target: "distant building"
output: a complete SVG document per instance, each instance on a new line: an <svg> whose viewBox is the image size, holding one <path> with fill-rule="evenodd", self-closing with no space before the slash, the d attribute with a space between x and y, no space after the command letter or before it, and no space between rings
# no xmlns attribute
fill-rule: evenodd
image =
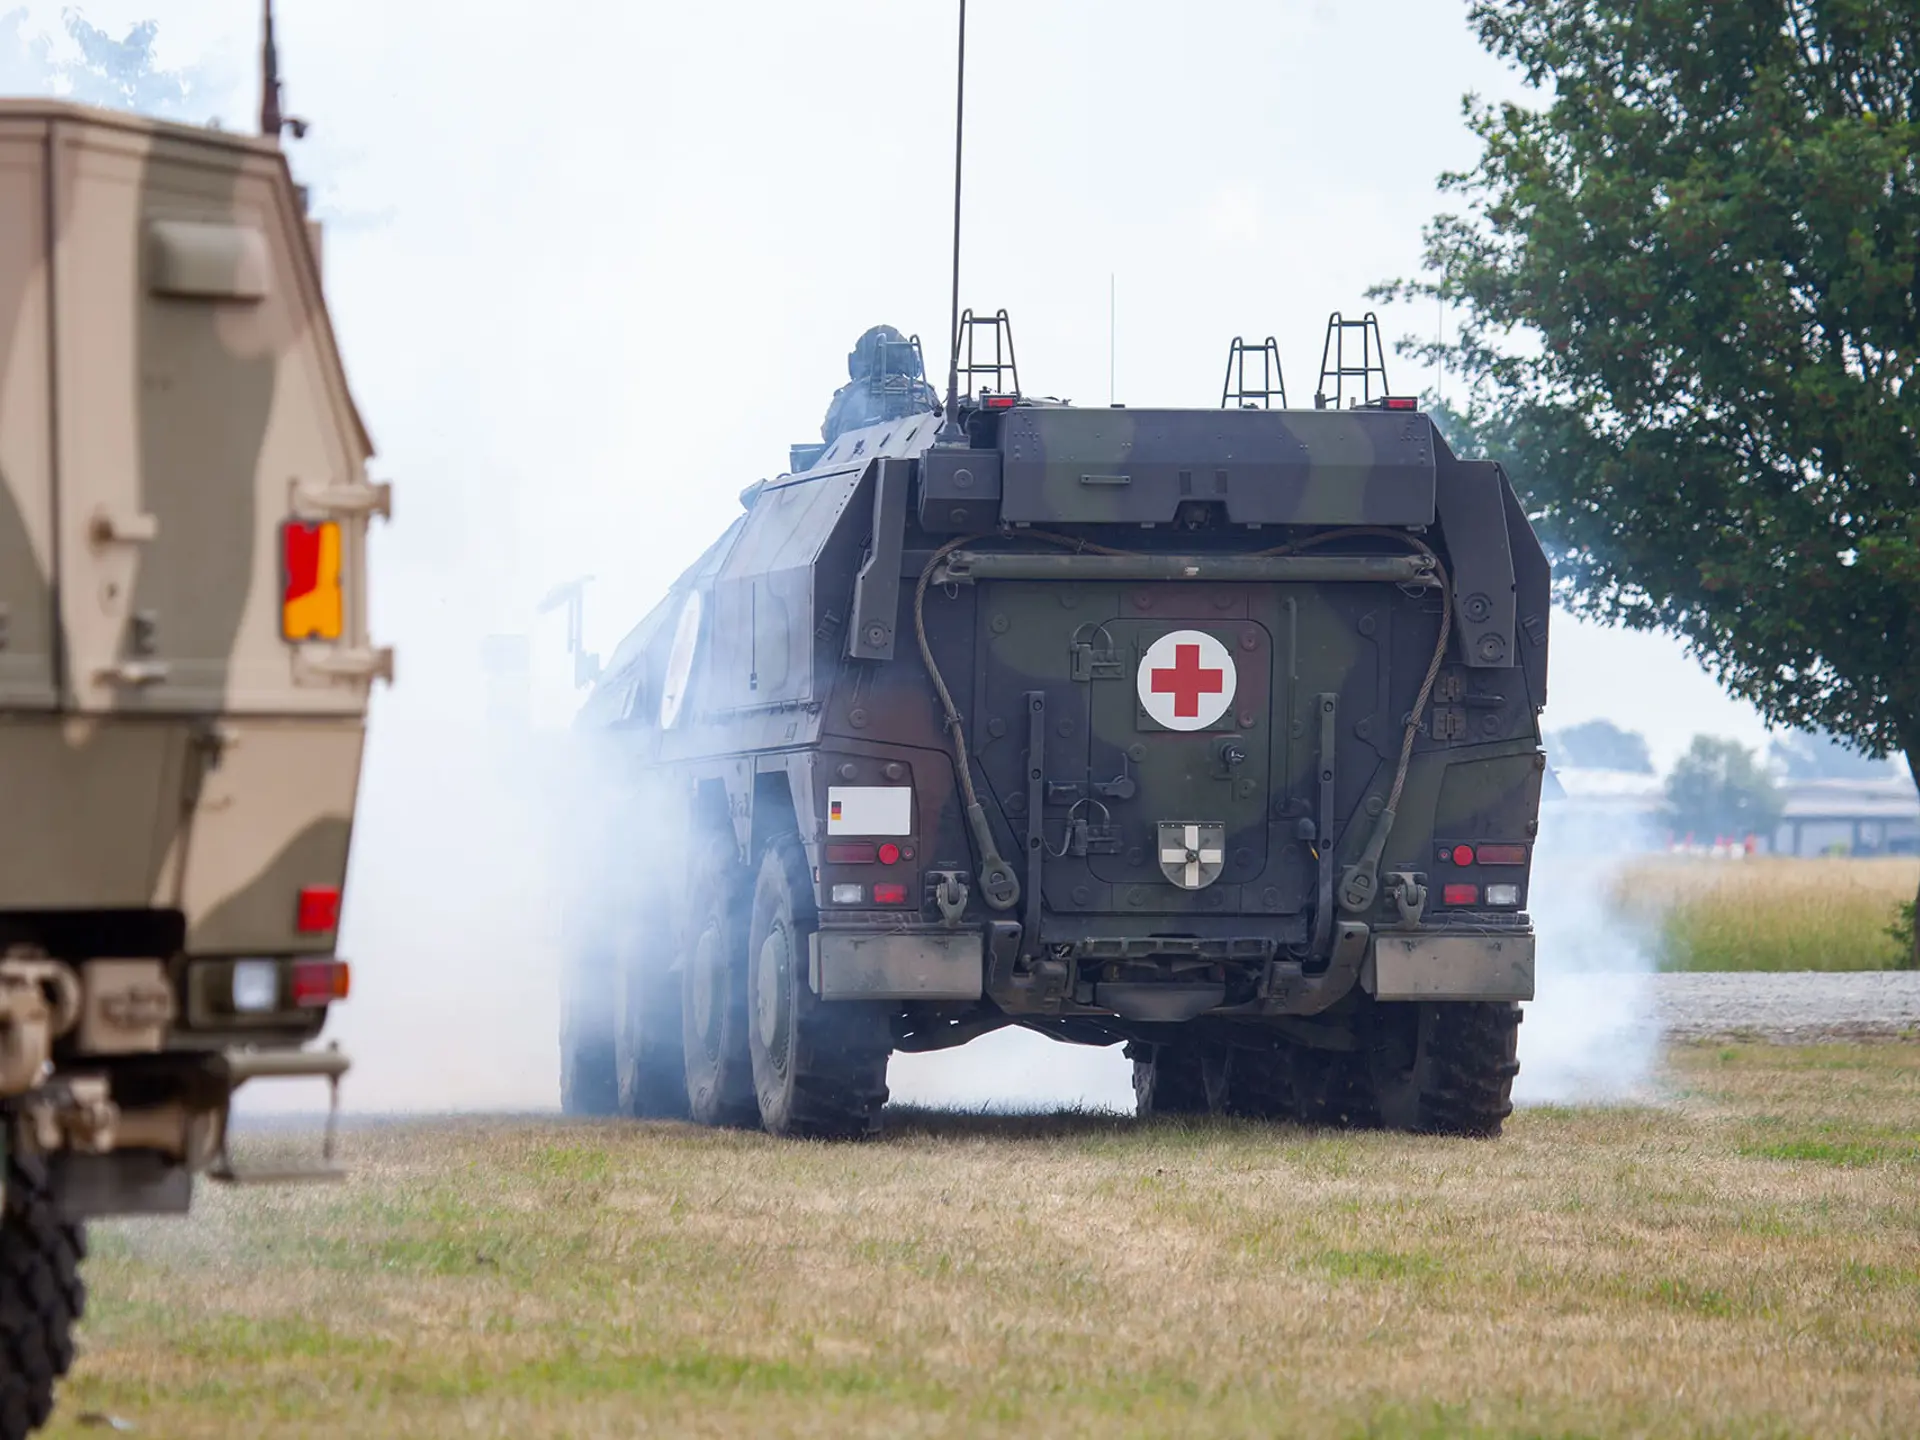
<svg viewBox="0 0 1920 1440"><path fill-rule="evenodd" d="M1912 780L1903 775L1866 779L1829 779L1788 781L1782 786L1787 802L1771 848L1777 853L1793 855L1819 855L1837 849L1854 856L1907 855L1920 854L1920 797Z"/></svg>
<svg viewBox="0 0 1920 1440"><path fill-rule="evenodd" d="M1920 795L1905 774L1862 779L1790 779L1779 782L1785 803L1781 821L1771 836L1759 837L1758 848L1773 854L1813 856L1836 852L1860 857L1920 854ZM1555 810L1576 811L1591 832L1610 838L1608 848L1663 849L1686 838L1669 836L1659 816L1665 799L1663 778L1642 772L1555 767L1551 772L1560 792L1543 805L1543 828ZM1743 841L1745 837L1701 836L1694 841L1708 846L1721 839Z"/></svg>

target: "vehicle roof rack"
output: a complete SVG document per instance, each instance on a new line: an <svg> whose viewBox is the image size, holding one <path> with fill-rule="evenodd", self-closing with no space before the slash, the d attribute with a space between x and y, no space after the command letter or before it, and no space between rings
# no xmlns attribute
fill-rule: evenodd
<svg viewBox="0 0 1920 1440"><path fill-rule="evenodd" d="M1368 404L1378 395L1383 397L1390 393L1384 363L1384 349L1376 316L1369 310L1361 320L1347 320L1336 310L1328 321L1318 386L1315 397L1315 408L1349 408L1357 404ZM1351 341L1358 339L1357 364L1348 348ZM1348 399L1349 388L1358 388L1358 399ZM1332 394L1328 393L1328 379L1333 381Z"/></svg>
<svg viewBox="0 0 1920 1440"><path fill-rule="evenodd" d="M1239 335L1231 341L1226 376L1223 382L1221 408L1272 408L1276 396L1281 409L1288 405L1276 339L1271 335L1258 345L1250 345ZM1259 378L1257 384L1249 384L1247 365L1250 356L1259 356Z"/></svg>
<svg viewBox="0 0 1920 1440"><path fill-rule="evenodd" d="M1018 396L1020 388L1008 312L1003 308L991 316L978 316L969 308L961 314L955 341L955 353L959 360L956 369L959 396ZM985 344L976 340L978 332L984 329L991 332L992 359L984 358ZM975 385L975 377L991 376L991 384Z"/></svg>

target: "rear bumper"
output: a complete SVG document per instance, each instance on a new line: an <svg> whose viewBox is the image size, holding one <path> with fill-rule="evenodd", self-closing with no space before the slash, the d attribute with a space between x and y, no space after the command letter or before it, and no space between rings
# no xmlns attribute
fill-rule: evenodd
<svg viewBox="0 0 1920 1440"><path fill-rule="evenodd" d="M1535 997L1535 935L1530 931L1466 934L1377 934L1361 975L1362 987L1382 1001L1529 1001Z"/></svg>
<svg viewBox="0 0 1920 1440"><path fill-rule="evenodd" d="M819 930L810 937L809 978L811 987L822 1000L886 1000L895 1001L978 1000L984 992L985 940L979 929L949 929L942 927L906 927L884 930Z"/></svg>

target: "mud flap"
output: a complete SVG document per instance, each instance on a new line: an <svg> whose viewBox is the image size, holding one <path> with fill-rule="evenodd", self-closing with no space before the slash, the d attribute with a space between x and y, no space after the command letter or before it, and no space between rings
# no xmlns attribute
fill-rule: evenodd
<svg viewBox="0 0 1920 1440"><path fill-rule="evenodd" d="M886 1000L976 1000L983 994L984 962L983 936L977 931L942 931L929 933L817 931L811 935L810 975L813 991L824 1001Z"/></svg>
<svg viewBox="0 0 1920 1440"><path fill-rule="evenodd" d="M1377 935L1361 980L1366 989L1381 1001L1531 1001L1535 995L1535 938L1530 932L1507 935Z"/></svg>

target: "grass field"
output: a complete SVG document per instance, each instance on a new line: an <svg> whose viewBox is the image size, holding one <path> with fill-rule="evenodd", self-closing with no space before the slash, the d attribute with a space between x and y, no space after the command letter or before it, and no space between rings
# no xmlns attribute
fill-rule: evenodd
<svg viewBox="0 0 1920 1440"><path fill-rule="evenodd" d="M1661 856L1631 863L1614 878L1611 899L1616 910L1649 933L1660 967L1669 970L1869 970L1895 967L1902 952L1887 932L1901 903L1913 901L1920 876L1920 859L1802 859L1763 857L1734 861Z"/></svg>
<svg viewBox="0 0 1920 1440"><path fill-rule="evenodd" d="M1233 1122L1146 1125L1104 1116L1005 1118L899 1113L882 1142L838 1148L676 1126L504 1119L368 1126L349 1133L350 1184L325 1191L206 1192L194 1218L97 1226L84 1348L51 1434L82 1435L110 1415L148 1435L553 1436L1366 1435L1912 1435L1920 1405L1920 1045L1680 1047L1669 1053L1658 1107L1522 1110L1498 1143L1322 1133Z"/></svg>

